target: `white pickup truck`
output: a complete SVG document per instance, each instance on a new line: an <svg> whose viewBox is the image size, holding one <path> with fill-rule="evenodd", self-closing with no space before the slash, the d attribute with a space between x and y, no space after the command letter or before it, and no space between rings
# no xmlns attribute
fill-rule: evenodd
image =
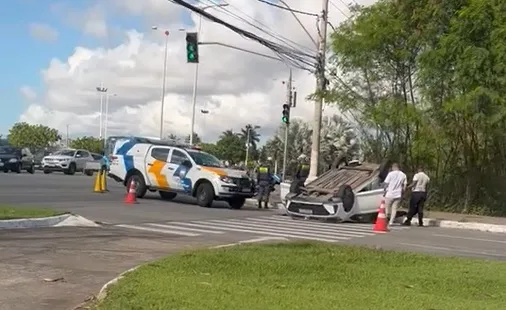
<svg viewBox="0 0 506 310"><path fill-rule="evenodd" d="M114 148L110 157L110 164L109 177L128 186L133 181L137 183L136 193L138 198L143 198L147 191L158 191L162 199L169 200L175 198L179 193L197 198L197 204L203 207L211 207L213 200L226 201L233 210L242 208L247 198L254 197L254 182L245 171L226 169L217 158L190 146L173 142L140 137L118 138L114 143Z"/></svg>

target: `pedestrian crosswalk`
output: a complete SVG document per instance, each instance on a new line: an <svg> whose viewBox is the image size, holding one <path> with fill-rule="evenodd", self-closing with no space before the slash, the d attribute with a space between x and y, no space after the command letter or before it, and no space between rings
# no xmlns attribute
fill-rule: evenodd
<svg viewBox="0 0 506 310"><path fill-rule="evenodd" d="M291 219L291 218L278 215L256 217L219 219L194 221L177 221L161 223L147 223L131 225L129 224L119 224L114 226L123 228L149 232L190 237L195 237L205 235L217 235L239 233L309 240L328 242L338 242L351 239L375 235L372 229L372 224L340 223L326 223ZM409 229L409 227L395 226L390 228L392 231Z"/></svg>

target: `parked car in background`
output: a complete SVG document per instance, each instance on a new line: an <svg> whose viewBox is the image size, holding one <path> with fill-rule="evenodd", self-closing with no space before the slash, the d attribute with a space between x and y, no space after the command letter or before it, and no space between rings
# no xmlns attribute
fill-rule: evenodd
<svg viewBox="0 0 506 310"><path fill-rule="evenodd" d="M106 170L106 168L104 164L103 157L101 154L93 153L91 153L92 158L93 156L93 161L87 162L85 167L83 171L84 174L89 176L93 176L94 173L99 171L101 169Z"/></svg>
<svg viewBox="0 0 506 310"><path fill-rule="evenodd" d="M93 162L94 159L89 151L80 149L63 149L52 154L44 157L41 162L42 168L45 174L48 174L55 171L62 172L69 175L72 175L79 171L84 171L85 168L88 162Z"/></svg>
<svg viewBox="0 0 506 310"><path fill-rule="evenodd" d="M6 146L0 146L0 170L2 170L6 173L10 171L18 173L21 173L22 170L25 170L33 175L35 169L34 164L34 157L28 148L21 148Z"/></svg>

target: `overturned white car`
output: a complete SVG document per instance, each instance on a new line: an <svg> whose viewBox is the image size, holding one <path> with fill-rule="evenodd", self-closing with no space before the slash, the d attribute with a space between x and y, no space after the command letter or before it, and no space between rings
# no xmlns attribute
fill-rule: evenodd
<svg viewBox="0 0 506 310"><path fill-rule="evenodd" d="M383 197L383 192L382 183L388 173L388 165L381 165L366 163L360 164L357 162L350 165L327 171L315 180L307 184L301 189L300 193L289 193L289 183L281 183L281 197L284 203L287 215L309 218L330 219L340 221L371 221L375 219L379 205Z"/></svg>

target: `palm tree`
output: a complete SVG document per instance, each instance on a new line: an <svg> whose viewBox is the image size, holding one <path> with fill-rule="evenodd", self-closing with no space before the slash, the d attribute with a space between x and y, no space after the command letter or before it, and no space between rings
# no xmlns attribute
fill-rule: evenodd
<svg viewBox="0 0 506 310"><path fill-rule="evenodd" d="M170 134L166 137L170 140L179 141L180 139L181 138L177 137L178 136L174 134Z"/></svg>
<svg viewBox="0 0 506 310"><path fill-rule="evenodd" d="M237 134L233 132L233 130L229 129L231 130L227 130L223 131L221 135L220 134L220 139L221 139L237 135Z"/></svg>
<svg viewBox="0 0 506 310"><path fill-rule="evenodd" d="M322 127L321 153L323 160L327 167L331 165L337 164L337 162L343 158L349 159L357 157L359 155L360 149L356 132L353 126L348 122L338 115L334 115L330 117L323 118L323 122L327 124L327 126Z"/></svg>
<svg viewBox="0 0 506 310"><path fill-rule="evenodd" d="M257 149L257 144L260 140L260 136L262 136L256 131L261 128L259 127L261 126L254 126L250 124L248 124L242 129L240 135L243 140L246 144L251 144L252 149L255 150ZM248 140L247 142L248 138L249 136L249 142Z"/></svg>

